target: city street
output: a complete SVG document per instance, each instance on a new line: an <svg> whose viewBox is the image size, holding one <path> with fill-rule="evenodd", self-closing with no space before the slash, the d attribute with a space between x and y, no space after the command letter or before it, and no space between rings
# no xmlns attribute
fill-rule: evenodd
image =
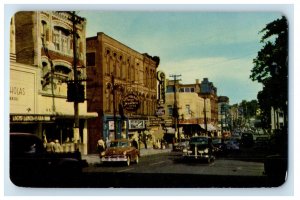
<svg viewBox="0 0 300 200"><path fill-rule="evenodd" d="M195 161L195 162L183 160L180 153L171 152L171 153L160 154L142 157L141 156L139 164L133 164L126 168L123 163L103 164L98 164L85 168L84 172L98 172L131 173L155 173L184 174L211 175L219 175L242 176L262 176L263 172L263 162L252 162L236 160L222 158L218 158L213 162L208 164L204 161Z"/></svg>
<svg viewBox="0 0 300 200"><path fill-rule="evenodd" d="M83 174L61 179L45 180L41 179L35 180L27 180L26 183L21 183L21 185L40 187L65 187L96 188L106 188L110 187L121 188L194 188L221 187L244 188L272 187L275 183L263 174L264 168L263 160L261 154L245 153L250 150L243 150L238 153L230 153L223 157L217 157L215 161L209 164L204 161L190 162L182 160L181 154L173 152L154 154L140 157L139 164L132 163L129 167L121 163L107 164L95 163L83 169Z"/></svg>

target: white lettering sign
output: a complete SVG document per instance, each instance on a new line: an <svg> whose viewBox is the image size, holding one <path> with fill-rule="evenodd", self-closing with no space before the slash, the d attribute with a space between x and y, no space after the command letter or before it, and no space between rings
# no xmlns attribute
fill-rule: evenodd
<svg viewBox="0 0 300 200"><path fill-rule="evenodd" d="M33 73L27 72L11 69L10 72L10 112L13 113L35 113L35 74Z"/></svg>

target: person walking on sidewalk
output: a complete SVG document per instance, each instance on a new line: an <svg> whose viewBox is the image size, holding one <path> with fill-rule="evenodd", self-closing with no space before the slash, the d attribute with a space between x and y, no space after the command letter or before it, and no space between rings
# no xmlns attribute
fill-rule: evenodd
<svg viewBox="0 0 300 200"><path fill-rule="evenodd" d="M138 148L138 144L136 140L134 139L133 138L132 145L132 146L136 148L137 150Z"/></svg>
<svg viewBox="0 0 300 200"><path fill-rule="evenodd" d="M97 143L97 150L100 155L105 149L105 144L103 140L101 139L103 138L100 138Z"/></svg>

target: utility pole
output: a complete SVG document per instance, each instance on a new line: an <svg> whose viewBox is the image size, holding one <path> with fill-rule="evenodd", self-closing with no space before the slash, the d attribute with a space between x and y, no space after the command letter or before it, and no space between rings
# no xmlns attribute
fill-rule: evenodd
<svg viewBox="0 0 300 200"><path fill-rule="evenodd" d="M204 97L204 117L205 131L206 136L207 134L207 122L206 109L206 99L208 98Z"/></svg>
<svg viewBox="0 0 300 200"><path fill-rule="evenodd" d="M182 76L180 75L168 75L173 78L174 84L174 100L173 113L175 129L175 134L177 134L177 138L180 142L181 138L180 140L180 134L178 130L178 108L177 103L176 90L176 86L177 80L179 81L182 79L178 79L176 78Z"/></svg>
<svg viewBox="0 0 300 200"><path fill-rule="evenodd" d="M116 126L117 128L116 123L117 123L116 116L116 107L115 103L116 105L115 100L115 81L113 73L111 73L112 90L113 98L113 112L114 128L114 138L117 139L117 133Z"/></svg>
<svg viewBox="0 0 300 200"><path fill-rule="evenodd" d="M74 135L75 151L79 150L78 149L79 135L79 106L78 96L79 92L78 88L79 82L78 78L77 65L77 33L76 24L77 24L84 20L83 19L75 14L75 11L71 12L69 12L71 15L71 19L73 26L72 34L73 36L73 69L74 77L75 91L74 106L74 125L73 129Z"/></svg>

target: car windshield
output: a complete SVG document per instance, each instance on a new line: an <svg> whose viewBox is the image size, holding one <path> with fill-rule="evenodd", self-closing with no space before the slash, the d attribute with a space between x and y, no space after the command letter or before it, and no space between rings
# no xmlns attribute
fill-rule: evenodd
<svg viewBox="0 0 300 200"><path fill-rule="evenodd" d="M208 138L202 137L194 137L196 138L191 138L190 143L207 144L208 142Z"/></svg>
<svg viewBox="0 0 300 200"><path fill-rule="evenodd" d="M220 139L216 139L212 140L213 145L214 144L217 144L222 143L222 140Z"/></svg>
<svg viewBox="0 0 300 200"><path fill-rule="evenodd" d="M124 141L113 141L112 143L111 141L110 147L128 147L128 145L129 147L128 142Z"/></svg>

